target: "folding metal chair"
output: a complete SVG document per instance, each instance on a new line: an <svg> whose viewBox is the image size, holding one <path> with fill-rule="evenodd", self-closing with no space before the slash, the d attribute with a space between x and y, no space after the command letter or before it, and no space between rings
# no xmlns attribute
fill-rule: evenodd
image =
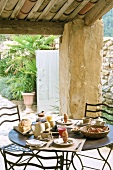
<svg viewBox="0 0 113 170"><path fill-rule="evenodd" d="M103 103L94 104L90 104L86 103L85 108L85 112L84 116L87 117L89 117L93 119L97 119L99 117L106 121L107 124L113 124L113 107ZM87 151L84 151L84 154L80 153L80 155L78 152L77 157L78 155L81 160L82 169L85 168L93 169L98 170L100 170L100 167L99 168L99 169L98 169L91 167L88 166L83 164L82 161L82 157L85 157L97 160L102 161L104 162L102 167L101 169L104 170L106 164L107 164L109 169L112 170L112 169L109 163L108 164L108 159L111 153L113 146L113 145L109 145L110 150L109 151L107 156L105 159L101 152L99 148L97 150L100 156L100 158L95 157L91 156L87 156ZM86 156L85 154L86 152Z"/></svg>
<svg viewBox="0 0 113 170"><path fill-rule="evenodd" d="M44 151L42 155L41 156L41 151L30 150L29 148L25 148L12 143L5 146L0 147L0 151L4 159L5 167L6 170L15 170L15 168L22 167L22 170L27 168L27 166L31 166L42 169L58 169L63 170L63 156L61 155L59 156L56 151L53 156L51 153L50 155L50 151ZM0 108L0 126L1 128L4 124L6 128L6 124L9 123L11 124L11 129L14 121L18 123L20 120L20 116L18 106L15 106L11 107L4 107ZM52 164L53 163L55 164Z"/></svg>

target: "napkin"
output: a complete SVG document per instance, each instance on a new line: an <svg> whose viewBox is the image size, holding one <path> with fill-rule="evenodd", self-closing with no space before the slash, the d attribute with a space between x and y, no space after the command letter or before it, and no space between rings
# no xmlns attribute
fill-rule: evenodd
<svg viewBox="0 0 113 170"><path fill-rule="evenodd" d="M76 139L75 142L75 151L77 152L81 152L84 144L86 140L87 139Z"/></svg>
<svg viewBox="0 0 113 170"><path fill-rule="evenodd" d="M44 146L48 143L47 142L38 140L36 139L29 139L31 140L26 140L26 145L28 145L32 147L38 147L39 148Z"/></svg>

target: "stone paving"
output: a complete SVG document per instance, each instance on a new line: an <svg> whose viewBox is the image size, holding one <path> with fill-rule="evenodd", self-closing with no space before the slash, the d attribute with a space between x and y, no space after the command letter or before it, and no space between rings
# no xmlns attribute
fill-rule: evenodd
<svg viewBox="0 0 113 170"><path fill-rule="evenodd" d="M6 142L7 144L10 143L9 138L8 140L7 134L11 127L10 128L10 123L9 126L1 128L0 131L0 145L3 145L1 146L5 145ZM83 158L84 165L85 164L90 165L97 168L101 168L99 169L101 170L102 163L101 162L96 160L92 160L92 161L87 158ZM15 105L15 104L5 98L3 98L0 94L0 107L5 106L11 106ZM20 111L21 118L29 118L34 121L35 119L36 121L36 114L27 114L27 116L24 112ZM5 170L4 165L3 159L0 153L0 170ZM105 148L103 148L101 149L104 156L106 157L109 150L106 146ZM97 152L93 150L90 151L89 152L88 150L87 155L96 155L94 156L98 157ZM110 156L109 161L112 167L112 170L113 170L113 150L112 153ZM81 170L80 165L80 164L77 158L75 158L75 160L77 167L76 166L77 170ZM33 168L29 167L25 170L36 170L34 169L38 170L37 168ZM106 166L104 170L108 170L110 169ZM83 170L92 170L87 168L86 168ZM70 170L73 170L73 168L71 165ZM19 170L21 169L22 170L20 167Z"/></svg>

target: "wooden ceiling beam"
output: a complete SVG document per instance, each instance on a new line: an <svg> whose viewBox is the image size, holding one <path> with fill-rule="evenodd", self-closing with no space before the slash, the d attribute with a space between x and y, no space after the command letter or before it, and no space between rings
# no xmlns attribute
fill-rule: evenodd
<svg viewBox="0 0 113 170"><path fill-rule="evenodd" d="M0 3L0 15L1 15L8 1L9 0L1 0Z"/></svg>
<svg viewBox="0 0 113 170"><path fill-rule="evenodd" d="M60 22L54 22L42 21L44 22L38 21L36 22L32 21L12 20L3 20L5 21L1 20L0 21L0 34L32 34L49 35L62 35L64 30L64 23Z"/></svg>
<svg viewBox="0 0 113 170"><path fill-rule="evenodd" d="M99 0L92 9L88 12L87 13L84 19L84 24L88 26L93 25L96 20L99 19L108 11L113 7L113 0Z"/></svg>

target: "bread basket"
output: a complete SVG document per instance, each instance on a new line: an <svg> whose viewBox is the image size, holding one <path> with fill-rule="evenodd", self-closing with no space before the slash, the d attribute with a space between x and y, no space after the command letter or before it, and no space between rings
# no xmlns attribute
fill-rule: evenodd
<svg viewBox="0 0 113 170"><path fill-rule="evenodd" d="M103 138L107 136L109 132L110 131L108 126L85 126L80 128L81 132L82 133L84 137L88 138L95 139ZM104 131L98 132L94 131L96 132L92 131L94 132L89 131L88 132L89 128L93 128L94 129L95 127L96 130L101 129ZM103 130L104 129L106 130Z"/></svg>

